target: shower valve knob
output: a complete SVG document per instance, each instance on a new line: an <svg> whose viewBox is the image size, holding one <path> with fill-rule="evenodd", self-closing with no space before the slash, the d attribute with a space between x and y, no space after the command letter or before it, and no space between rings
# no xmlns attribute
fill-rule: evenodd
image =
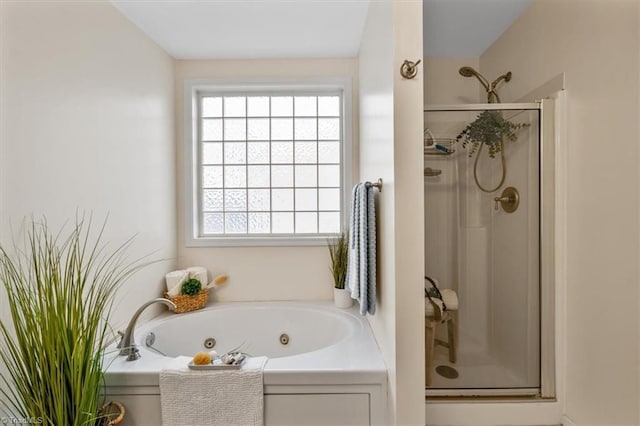
<svg viewBox="0 0 640 426"><path fill-rule="evenodd" d="M500 197L494 197L495 207L496 212L499 208L500 205L506 213L512 213L518 208L519 204L519 193L517 189L513 187L506 187L503 191Z"/></svg>
<svg viewBox="0 0 640 426"><path fill-rule="evenodd" d="M494 208L497 212L499 209L499 204L504 201L508 202L508 198L502 197L495 197L494 200L495 203Z"/></svg>

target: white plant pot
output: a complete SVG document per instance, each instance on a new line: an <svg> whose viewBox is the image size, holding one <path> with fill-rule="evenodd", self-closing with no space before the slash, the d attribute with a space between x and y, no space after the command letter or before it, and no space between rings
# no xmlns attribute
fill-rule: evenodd
<svg viewBox="0 0 640 426"><path fill-rule="evenodd" d="M334 287L334 303L336 307L341 308L349 308L352 306L353 300L350 295L349 291L345 289L338 289Z"/></svg>

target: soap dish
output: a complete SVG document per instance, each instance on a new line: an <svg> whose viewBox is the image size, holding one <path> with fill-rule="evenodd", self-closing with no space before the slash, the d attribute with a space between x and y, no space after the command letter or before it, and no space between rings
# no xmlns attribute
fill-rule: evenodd
<svg viewBox="0 0 640 426"><path fill-rule="evenodd" d="M211 364L198 365L194 364L192 360L188 364L188 368L192 370L237 370L241 368L245 360L246 359L242 359L238 364L226 364L222 363L219 359L215 359Z"/></svg>

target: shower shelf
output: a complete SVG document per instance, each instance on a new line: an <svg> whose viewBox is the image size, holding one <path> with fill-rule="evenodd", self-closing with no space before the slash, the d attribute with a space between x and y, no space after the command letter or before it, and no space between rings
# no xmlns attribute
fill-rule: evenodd
<svg viewBox="0 0 640 426"><path fill-rule="evenodd" d="M424 140L424 156L446 156L454 154L456 152L455 145L455 140L446 138L429 138Z"/></svg>

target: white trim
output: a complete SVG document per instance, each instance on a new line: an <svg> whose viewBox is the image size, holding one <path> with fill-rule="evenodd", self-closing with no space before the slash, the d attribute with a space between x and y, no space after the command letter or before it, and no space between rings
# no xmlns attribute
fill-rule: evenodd
<svg viewBox="0 0 640 426"><path fill-rule="evenodd" d="M184 151L185 203L184 225L185 229L185 247L250 246L307 246L326 245L327 238L334 237L338 234L323 234L303 235L295 234L267 236L246 234L209 237L198 236L196 224L199 224L199 214L195 201L198 197L198 189L199 185L195 154L198 147L197 135L193 131L196 125L198 116L196 99L199 92L213 92L227 94L242 92L247 93L272 92L282 90L301 92L312 92L317 95L321 92L339 91L342 95L342 120L341 185L341 226L344 231L347 227L352 181L353 110L351 77L318 77L316 78L289 78L189 79L184 81L184 141L182 146Z"/></svg>
<svg viewBox="0 0 640 426"><path fill-rule="evenodd" d="M567 415L563 415L561 419L562 425L565 426L578 426L578 424L571 420Z"/></svg>
<svg viewBox="0 0 640 426"><path fill-rule="evenodd" d="M186 247L226 247L249 246L263 247L270 246L327 246L327 239L336 238L337 234L321 234L313 237L305 236L297 236L293 234L258 237L251 235L244 237L245 233L240 236L232 235L228 237L203 237L195 238L191 241L186 240Z"/></svg>
<svg viewBox="0 0 640 426"><path fill-rule="evenodd" d="M556 300L555 323L555 354L556 396L564 412L566 402L566 381L567 351L566 347L567 327L567 314L566 310L567 302L567 228L568 170L567 141L567 94L564 89L548 96L555 100L555 105L556 143L555 186L556 190L555 199L555 296Z"/></svg>
<svg viewBox="0 0 640 426"><path fill-rule="evenodd" d="M500 110L536 110L540 109L540 105L537 101L533 103L500 103L472 104L429 105L424 106L424 112L433 111L469 111Z"/></svg>
<svg viewBox="0 0 640 426"><path fill-rule="evenodd" d="M555 223L557 211L555 207L556 147L555 105L555 101L549 98L542 100L540 114L540 202L539 211L540 229L539 244L540 266L539 277L540 309L540 395L544 398L555 398L556 394L555 341L555 319L557 311L555 301L555 269L556 257L555 253L556 233Z"/></svg>
<svg viewBox="0 0 640 426"><path fill-rule="evenodd" d="M439 403L440 401L429 400L428 397L446 397L449 401L461 397L458 401L465 402L474 397L492 397L491 402L495 402L502 397L521 397L523 402L540 402L541 400L537 396L539 393L539 388L481 388L477 389L465 388L453 389L450 388L446 389L428 389L424 392L427 399L427 404ZM513 399L505 399L504 402L513 402Z"/></svg>

